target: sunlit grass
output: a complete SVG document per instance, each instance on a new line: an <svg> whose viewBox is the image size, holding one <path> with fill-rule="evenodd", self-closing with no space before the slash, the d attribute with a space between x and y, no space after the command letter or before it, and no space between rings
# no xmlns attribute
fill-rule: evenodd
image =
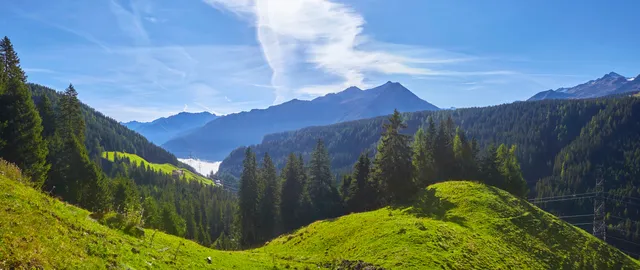
<svg viewBox="0 0 640 270"><path fill-rule="evenodd" d="M176 170L180 170L181 169L172 164L161 164L151 163L147 161L141 157L137 155L128 153L120 152L116 152L110 151L108 152L103 152L102 157L108 160L113 162L116 155L120 158L126 157L133 163L137 164L137 166L148 166L155 171L164 173L170 175ZM204 177L183 168L182 170L187 181L195 180L205 184L213 185L215 183L210 179Z"/></svg>

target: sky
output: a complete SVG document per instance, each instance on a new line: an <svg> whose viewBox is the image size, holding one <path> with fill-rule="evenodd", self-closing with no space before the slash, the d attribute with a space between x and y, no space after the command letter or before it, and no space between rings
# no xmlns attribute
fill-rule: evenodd
<svg viewBox="0 0 640 270"><path fill-rule="evenodd" d="M275 105L295 98L309 99L355 86L366 89L391 81L400 82L421 98L441 108L486 106L524 100L540 91L579 84L614 71L630 78L640 74L640 37L637 32L639 0L585 1L439 0L110 0L73 1L24 0L5 2L0 10L0 35L7 35L12 41L30 81L62 91L72 82L82 101L119 121L147 121L185 111L227 114Z"/></svg>

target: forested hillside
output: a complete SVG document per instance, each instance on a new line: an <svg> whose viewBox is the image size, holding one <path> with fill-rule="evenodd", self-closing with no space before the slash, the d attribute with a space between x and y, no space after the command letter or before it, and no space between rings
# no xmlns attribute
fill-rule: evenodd
<svg viewBox="0 0 640 270"><path fill-rule="evenodd" d="M29 183L41 191L93 212L100 221L128 233L134 233L143 227L152 228L197 241L204 245L211 245L219 236L230 234L236 201L233 194L212 185L210 180L190 172L174 175L172 168L170 172L158 170L155 164L166 164L173 168L181 167L193 170L178 162L175 156L149 142L143 137L80 102L75 87L71 85L63 92L28 83L17 54L10 40L6 37L0 41L0 126L0 158L16 165L24 174ZM107 156L108 151L125 151L124 157ZM139 156L152 163L139 162Z"/></svg>
<svg viewBox="0 0 640 270"><path fill-rule="evenodd" d="M594 216L593 199L599 198L606 201L607 225L612 229L610 243L637 254L640 250L636 244L626 242L640 240L640 200L640 182L638 182L640 158L640 100L634 96L585 100L551 100L536 102L521 102L484 108L473 108L450 111L409 113L403 115L408 127L405 133L410 134L425 123L430 116L438 122L449 116L466 131L467 137L477 139L480 148L485 148L494 142L517 145L516 153L523 175L532 191L529 196L539 198L588 193L583 199L572 201L548 202L540 205L547 210L562 216L572 216L571 222L584 224L583 228L590 231ZM303 152L303 158L308 156L316 140L323 137L331 157L331 163L336 172L347 171L363 150L376 153L375 145L380 139L381 127L386 118L377 118L321 127L316 127L266 136L262 144L252 147L258 156L268 151L277 166L282 166L286 153L293 151ZM238 173L238 160L242 160L241 149L237 149L223 162L219 174ZM595 197L594 190L597 179L604 179L604 198Z"/></svg>
<svg viewBox="0 0 640 270"><path fill-rule="evenodd" d="M118 151L136 154L153 163L168 163L178 165L179 163L176 157L162 148L155 145L141 135L129 129L113 119L105 115L86 105L81 103L81 108L83 119L86 124L86 138L84 143L92 156L101 151ZM29 83L28 86L31 91L34 100L36 104L40 104L44 97L46 96L54 109L58 107L62 94L50 88L36 84Z"/></svg>

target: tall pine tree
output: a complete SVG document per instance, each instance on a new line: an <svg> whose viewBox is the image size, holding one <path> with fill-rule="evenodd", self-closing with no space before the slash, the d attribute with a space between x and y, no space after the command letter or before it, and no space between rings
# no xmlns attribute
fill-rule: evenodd
<svg viewBox="0 0 640 270"><path fill-rule="evenodd" d="M412 177L411 149L409 143L410 137L399 132L406 127L399 112L396 109L393 114L384 125L384 131L377 148L378 151L375 157L372 175L373 179L379 186L381 193L381 198L384 203L406 202L414 192L414 187Z"/></svg>
<svg viewBox="0 0 640 270"><path fill-rule="evenodd" d="M316 147L311 158L309 172L309 181L307 186L307 190L313 207L312 219L314 220L323 219L335 216L337 214L339 207L339 196L336 189L333 184L333 177L331 172L329 155L322 140L318 140Z"/></svg>
<svg viewBox="0 0 640 270"><path fill-rule="evenodd" d="M280 199L279 192L280 192L277 175L276 168L269 155L265 153L259 175L260 181L264 186L262 197L260 204L260 241L266 241L274 237L277 233L277 227L279 219L279 203Z"/></svg>
<svg viewBox="0 0 640 270"><path fill-rule="evenodd" d="M49 172L48 187L66 200L93 211L101 211L108 210L111 200L110 191L107 180L96 164L90 161L84 143L85 124L80 109L80 105L75 88L71 84L65 91L60 101L60 110L56 122L58 127L54 136L59 138L59 142L53 146L53 169Z"/></svg>
<svg viewBox="0 0 640 270"><path fill-rule="evenodd" d="M376 198L378 196L375 183L372 180L370 176L371 170L371 162L369 158L369 153L363 152L359 157L357 162L354 166L353 173L351 177L351 186L349 192L350 195L347 201L346 210L349 212L361 212L375 209L377 202Z"/></svg>
<svg viewBox="0 0 640 270"><path fill-rule="evenodd" d="M245 152L245 158L243 164L243 171L240 178L239 201L239 212L238 217L240 221L240 231L241 235L240 242L243 247L248 247L258 242L258 233L257 228L259 224L259 189L257 169L256 158L251 148L247 148Z"/></svg>
<svg viewBox="0 0 640 270"><path fill-rule="evenodd" d="M280 209L283 229L287 232L297 228L299 222L297 218L297 214L303 193L303 183L301 177L302 172L299 171L300 166L298 165L299 160L292 152L288 158L285 166L281 174L282 179Z"/></svg>
<svg viewBox="0 0 640 270"><path fill-rule="evenodd" d="M5 37L0 43L0 61L3 67L0 76L0 147L1 157L8 161L16 163L33 182L38 187L42 187L50 166L45 162L48 151L46 143L42 138L42 122L30 93L25 84L26 78L20 66L18 57L9 39Z"/></svg>
<svg viewBox="0 0 640 270"><path fill-rule="evenodd" d="M421 188L425 187L433 183L435 179L435 164L432 149L430 146L430 139L424 129L420 128L415 134L413 143L412 145L413 155L412 159L414 183Z"/></svg>

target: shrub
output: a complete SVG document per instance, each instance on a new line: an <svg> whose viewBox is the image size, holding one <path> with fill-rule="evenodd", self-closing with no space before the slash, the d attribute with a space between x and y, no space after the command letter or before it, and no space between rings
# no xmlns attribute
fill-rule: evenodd
<svg viewBox="0 0 640 270"><path fill-rule="evenodd" d="M28 179L24 177L23 178L22 172L19 167L18 167L14 164L6 161L1 158L0 159L0 175L2 175L10 179L18 181L22 183L29 183Z"/></svg>

